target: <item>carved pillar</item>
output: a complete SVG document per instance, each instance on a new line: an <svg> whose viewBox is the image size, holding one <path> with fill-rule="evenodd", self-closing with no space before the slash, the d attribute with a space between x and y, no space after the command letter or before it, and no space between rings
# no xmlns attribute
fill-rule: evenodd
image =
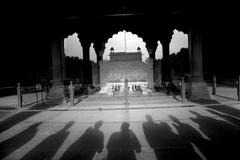
<svg viewBox="0 0 240 160"><path fill-rule="evenodd" d="M189 95L191 99L210 98L209 92L206 84L203 78L202 67L202 34L201 29L195 26L194 26L190 28L189 33L189 38L188 42L189 42L190 61L191 67L190 65L191 75L191 83L189 93Z"/></svg>
<svg viewBox="0 0 240 160"><path fill-rule="evenodd" d="M54 35L51 42L52 61L52 66L53 80L53 84L49 94L51 96L63 96L64 90L64 86L65 68L65 62L64 45L64 38L58 35Z"/></svg>
<svg viewBox="0 0 240 160"><path fill-rule="evenodd" d="M83 71L83 82L84 84L88 84L88 85L92 84L92 66L90 60L90 52L89 54L90 46L91 42L87 40L81 40L81 43L83 51L83 64L84 62Z"/></svg>

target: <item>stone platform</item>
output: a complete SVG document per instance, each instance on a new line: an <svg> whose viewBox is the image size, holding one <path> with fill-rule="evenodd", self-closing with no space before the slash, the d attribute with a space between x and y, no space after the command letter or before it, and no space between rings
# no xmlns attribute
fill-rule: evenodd
<svg viewBox="0 0 240 160"><path fill-rule="evenodd" d="M124 82L110 82L108 83L104 86L101 88L100 93L102 94L113 95L113 88L119 86L120 90L119 89L118 94L123 95L124 87ZM136 93L132 90L132 86L135 85L140 86L142 90L142 94L144 95L148 95L151 91L152 93L152 89L148 88L149 87L149 83L147 82L143 82L136 81L132 82L128 82L129 90L129 94L133 94Z"/></svg>

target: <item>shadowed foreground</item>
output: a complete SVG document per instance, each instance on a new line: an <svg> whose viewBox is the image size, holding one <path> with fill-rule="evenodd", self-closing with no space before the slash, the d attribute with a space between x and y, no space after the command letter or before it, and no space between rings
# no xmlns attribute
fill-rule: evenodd
<svg viewBox="0 0 240 160"><path fill-rule="evenodd" d="M240 111L238 106L217 105L219 106L202 106L150 109L118 110L94 111L36 111L22 112L1 122L0 147L0 158L8 160L49 159L73 160L77 159L84 160L118 160L122 159L129 160L173 160L177 159L192 160L204 159L212 160L235 159L238 155L238 147L240 143Z"/></svg>

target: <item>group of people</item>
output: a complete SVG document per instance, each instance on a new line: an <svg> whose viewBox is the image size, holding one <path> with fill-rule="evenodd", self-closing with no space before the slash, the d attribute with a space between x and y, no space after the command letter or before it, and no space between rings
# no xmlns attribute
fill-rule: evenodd
<svg viewBox="0 0 240 160"><path fill-rule="evenodd" d="M120 85L114 85L116 86L112 86L112 90L114 94L117 92L119 92L121 87Z"/></svg>
<svg viewBox="0 0 240 160"><path fill-rule="evenodd" d="M133 92L137 92L142 93L142 89L140 85L132 85L132 90Z"/></svg>

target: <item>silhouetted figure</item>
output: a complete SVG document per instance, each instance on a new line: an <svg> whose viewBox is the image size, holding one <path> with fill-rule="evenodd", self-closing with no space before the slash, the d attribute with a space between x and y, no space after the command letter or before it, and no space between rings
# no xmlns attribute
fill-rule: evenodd
<svg viewBox="0 0 240 160"><path fill-rule="evenodd" d="M210 149L208 149L212 147L211 141L208 140L203 138L199 132L194 128L190 125L185 123L183 123L176 118L175 116L171 115L169 115L169 117L172 121L176 123L177 124L173 124L173 125L177 130L179 133L180 138L189 144L189 147L192 148L193 146L192 147L193 143L198 149L200 153L201 152L202 155L200 156L203 156L209 160L214 159L214 157L213 157ZM199 155L196 159L200 159ZM192 149L191 149L192 151L194 150ZM198 154L200 155L199 152Z"/></svg>
<svg viewBox="0 0 240 160"><path fill-rule="evenodd" d="M240 110L236 108L226 105L219 105L215 106L207 106L205 107L212 109L210 110L215 110L222 113L234 116L238 118L239 120L240 116ZM213 104L219 104L219 102L215 100L211 100ZM203 103L199 102L201 103L199 104L205 104ZM208 101L207 103L209 103Z"/></svg>
<svg viewBox="0 0 240 160"><path fill-rule="evenodd" d="M120 132L116 132L114 133L110 136L109 141L106 147L108 151L108 153L107 160L136 160L135 151L137 152L141 152L141 145L133 131L129 129L129 123L127 122L123 122L121 126L121 130Z"/></svg>
<svg viewBox="0 0 240 160"><path fill-rule="evenodd" d="M161 129L159 124L155 123L154 122L151 116L150 115L146 115L145 117L147 121L143 123L143 130L146 138L150 146L150 147L154 149L156 154L158 154L157 151L158 153L157 149L160 148L160 134L162 134L160 129ZM159 156L157 155L156 155L157 157Z"/></svg>
<svg viewBox="0 0 240 160"><path fill-rule="evenodd" d="M103 132L99 130L103 123L103 121L97 121L94 126L94 129L93 127L89 127L78 140L73 143L67 150L60 159L65 160L92 160L94 157L96 153L98 153L102 152L103 146L104 136Z"/></svg>
<svg viewBox="0 0 240 160"><path fill-rule="evenodd" d="M182 139L177 134L173 133L171 129L167 123L166 122L162 122L159 124L155 123L150 115L146 115L146 118L147 122L143 123L143 130L146 138L150 146L154 151L157 158L157 160L173 160L177 159L190 160L198 160L198 156L194 154L192 149L190 145Z"/></svg>
<svg viewBox="0 0 240 160"><path fill-rule="evenodd" d="M6 119L1 122L0 123L0 133L1 133L16 125L29 118L30 117L31 117L41 112L42 111L27 111L25 112L20 112L11 116L10 117Z"/></svg>
<svg viewBox="0 0 240 160"><path fill-rule="evenodd" d="M21 160L31 160L29 159L36 160L48 160L52 159L55 154L69 134L71 132L67 130L74 124L73 120L65 125L63 129L52 135L47 138L35 147L22 158Z"/></svg>
<svg viewBox="0 0 240 160"><path fill-rule="evenodd" d="M150 115L146 115L145 117L147 121L143 123L143 130L146 138L150 146L154 151L157 158L157 160L167 160L177 158L177 156L174 151L174 147L176 147L177 143L177 137L171 130L167 123L163 122L159 124L155 123Z"/></svg>
<svg viewBox="0 0 240 160"><path fill-rule="evenodd" d="M231 115L218 112L213 111L215 110L210 110L208 109L207 111L220 117L224 119L229 122L233 123L233 124L238 126L239 128L240 126L240 119L239 119L236 117Z"/></svg>
<svg viewBox="0 0 240 160"><path fill-rule="evenodd" d="M174 85L172 81L170 81L167 86L167 95L171 95L170 94L173 90Z"/></svg>
<svg viewBox="0 0 240 160"><path fill-rule="evenodd" d="M197 117L195 118L190 118L192 121L200 125L200 129L204 134L210 138L212 143L212 147L210 148L209 148L217 160L218 159L237 159L235 158L239 156L239 148L235 146L239 146L240 142L240 131L239 127L236 127L231 125L225 121L215 119L215 118L204 116L194 111L189 111Z"/></svg>
<svg viewBox="0 0 240 160"><path fill-rule="evenodd" d="M90 86L86 85L84 87L84 93L85 97L88 97L89 93L89 87Z"/></svg>
<svg viewBox="0 0 240 160"><path fill-rule="evenodd" d="M128 105L129 103L129 90L128 81L129 80L125 79L124 88L124 104Z"/></svg>
<svg viewBox="0 0 240 160"><path fill-rule="evenodd" d="M161 82L161 86L164 90L166 87L166 82Z"/></svg>
<svg viewBox="0 0 240 160"><path fill-rule="evenodd" d="M38 130L38 128L42 123L43 122L38 122L28 127L27 129L16 135L15 136L8 139L7 140L0 143L0 159L1 159L13 152L22 146L30 141L36 134Z"/></svg>
<svg viewBox="0 0 240 160"><path fill-rule="evenodd" d="M135 86L136 85L132 85L132 91L135 92L136 91Z"/></svg>

